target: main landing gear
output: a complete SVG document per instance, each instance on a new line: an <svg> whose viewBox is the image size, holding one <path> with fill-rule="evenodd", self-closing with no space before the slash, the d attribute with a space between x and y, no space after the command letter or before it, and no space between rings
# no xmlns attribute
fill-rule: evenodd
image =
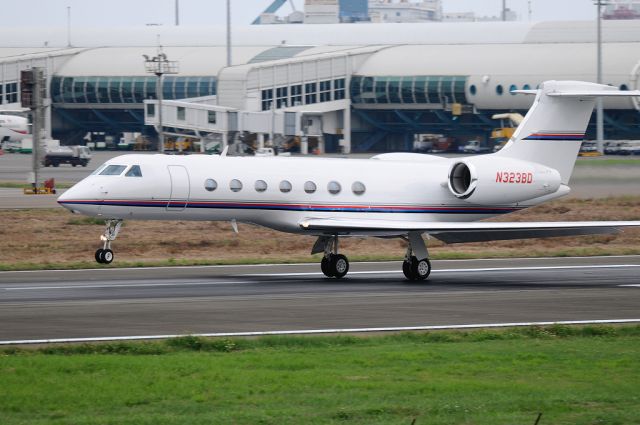
<svg viewBox="0 0 640 425"><path fill-rule="evenodd" d="M321 261L321 269L325 276L339 279L345 276L349 270L349 262L346 256L338 253L338 235L331 237L320 237L312 249L312 254L315 253L324 252L324 255Z"/></svg>
<svg viewBox="0 0 640 425"><path fill-rule="evenodd" d="M428 257L428 252L424 241L420 232L409 232L407 236L402 238L407 241L407 249L404 261L402 267L403 272L406 278L411 281L417 281L426 280L429 276L431 272L431 263ZM317 240L312 249L312 254L320 253L324 253L321 263L321 270L325 276L339 279L345 276L349 270L349 262L346 256L338 253L338 235L332 236L320 236Z"/></svg>
<svg viewBox="0 0 640 425"><path fill-rule="evenodd" d="M120 228L122 224L122 220L106 220L106 228L104 232L100 237L103 242L103 248L98 249L95 253L95 259L97 263L104 264L109 264L113 261L114 257L114 253L111 249L111 242L115 240L119 232Z"/></svg>
<svg viewBox="0 0 640 425"><path fill-rule="evenodd" d="M428 251L420 233L416 232L410 232L407 239L407 251L403 262L402 269L405 276L408 280L413 281L423 280L427 279L431 271L431 264L428 258Z"/></svg>

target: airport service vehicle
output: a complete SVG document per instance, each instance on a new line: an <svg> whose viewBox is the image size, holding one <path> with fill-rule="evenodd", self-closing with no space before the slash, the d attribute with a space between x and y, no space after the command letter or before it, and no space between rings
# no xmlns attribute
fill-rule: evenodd
<svg viewBox="0 0 640 425"><path fill-rule="evenodd" d="M69 164L75 167L78 165L86 167L92 157L90 149L85 146L78 145L74 146L60 146L46 151L41 163L46 167L52 166L57 167L61 164Z"/></svg>
<svg viewBox="0 0 640 425"><path fill-rule="evenodd" d="M618 154L621 155L640 155L640 141L626 141L622 143L621 143L618 149Z"/></svg>
<svg viewBox="0 0 640 425"><path fill-rule="evenodd" d="M598 149L597 143L592 141L584 141L581 145L579 152L579 156L588 157L599 156L601 155Z"/></svg>
<svg viewBox="0 0 640 425"><path fill-rule="evenodd" d="M273 148L267 147L263 148L258 148L255 152L255 156L260 157L262 157L275 156L276 154Z"/></svg>
<svg viewBox="0 0 640 425"><path fill-rule="evenodd" d="M58 198L59 204L74 212L106 219L102 246L94 253L98 263L111 263L114 257L112 246L124 219L195 220L220 220L250 223L286 232L317 236L311 253L324 253L320 267L326 276L340 278L349 272L348 258L339 252L339 240L346 236L400 238L408 243L402 270L409 280L425 280L432 270L423 234L451 243L613 233L627 226L640 226L640 221L568 222L486 222L481 220L521 210L570 193L569 182L583 137L597 96L640 96L640 91L618 91L614 87L574 81L547 81L537 90L523 90L518 92L536 95L534 104L505 147L498 152L480 156L450 158L412 153L387 153L364 159L289 157L228 157L225 151L218 156L123 155L110 160Z"/></svg>
<svg viewBox="0 0 640 425"><path fill-rule="evenodd" d="M29 133L27 118L20 116L0 114L0 142L3 144L20 146L19 145L22 139L30 136Z"/></svg>
<svg viewBox="0 0 640 425"><path fill-rule="evenodd" d="M619 141L608 141L604 143L604 148L603 150L605 155L615 155L619 154L619 150L621 145L623 142Z"/></svg>
<svg viewBox="0 0 640 425"><path fill-rule="evenodd" d="M490 151L489 147L485 146L482 146L480 141L475 140L471 140L466 143L461 149L463 153L474 154L486 153Z"/></svg>

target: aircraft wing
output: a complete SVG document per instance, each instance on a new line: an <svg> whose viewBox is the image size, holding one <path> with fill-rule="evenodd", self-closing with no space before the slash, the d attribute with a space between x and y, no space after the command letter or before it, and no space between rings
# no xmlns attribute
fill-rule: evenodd
<svg viewBox="0 0 640 425"><path fill-rule="evenodd" d="M446 243L480 242L485 241L567 236L607 234L616 233L626 227L640 227L640 221L542 222L433 222L335 218L311 218L302 220L299 224L302 229L330 234L377 235L405 234L409 232L416 232L426 233Z"/></svg>

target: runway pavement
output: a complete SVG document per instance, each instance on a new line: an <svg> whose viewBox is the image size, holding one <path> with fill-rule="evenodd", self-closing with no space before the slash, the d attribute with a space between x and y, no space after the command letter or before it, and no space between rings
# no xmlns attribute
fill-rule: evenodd
<svg viewBox="0 0 640 425"><path fill-rule="evenodd" d="M0 341L42 339L140 336L199 333L341 329L581 320L640 319L640 256L619 257L433 261L434 270L428 282L413 283L404 281L398 262L352 264L351 273L343 280L325 279L315 264L243 266L216 266L128 269L103 269L66 271L0 272Z"/></svg>

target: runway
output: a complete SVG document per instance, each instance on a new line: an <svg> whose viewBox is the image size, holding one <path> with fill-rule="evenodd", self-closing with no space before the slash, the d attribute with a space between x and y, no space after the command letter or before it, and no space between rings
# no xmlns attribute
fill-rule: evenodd
<svg viewBox="0 0 640 425"><path fill-rule="evenodd" d="M428 282L412 283L404 280L398 262L352 264L351 273L343 280L325 279L316 264L237 266L211 266L133 269L103 269L66 271L2 272L0 278L0 341L70 338L95 338L200 333L289 331L294 330L353 329L530 322L640 319L640 256L616 257L433 261L434 270Z"/></svg>

